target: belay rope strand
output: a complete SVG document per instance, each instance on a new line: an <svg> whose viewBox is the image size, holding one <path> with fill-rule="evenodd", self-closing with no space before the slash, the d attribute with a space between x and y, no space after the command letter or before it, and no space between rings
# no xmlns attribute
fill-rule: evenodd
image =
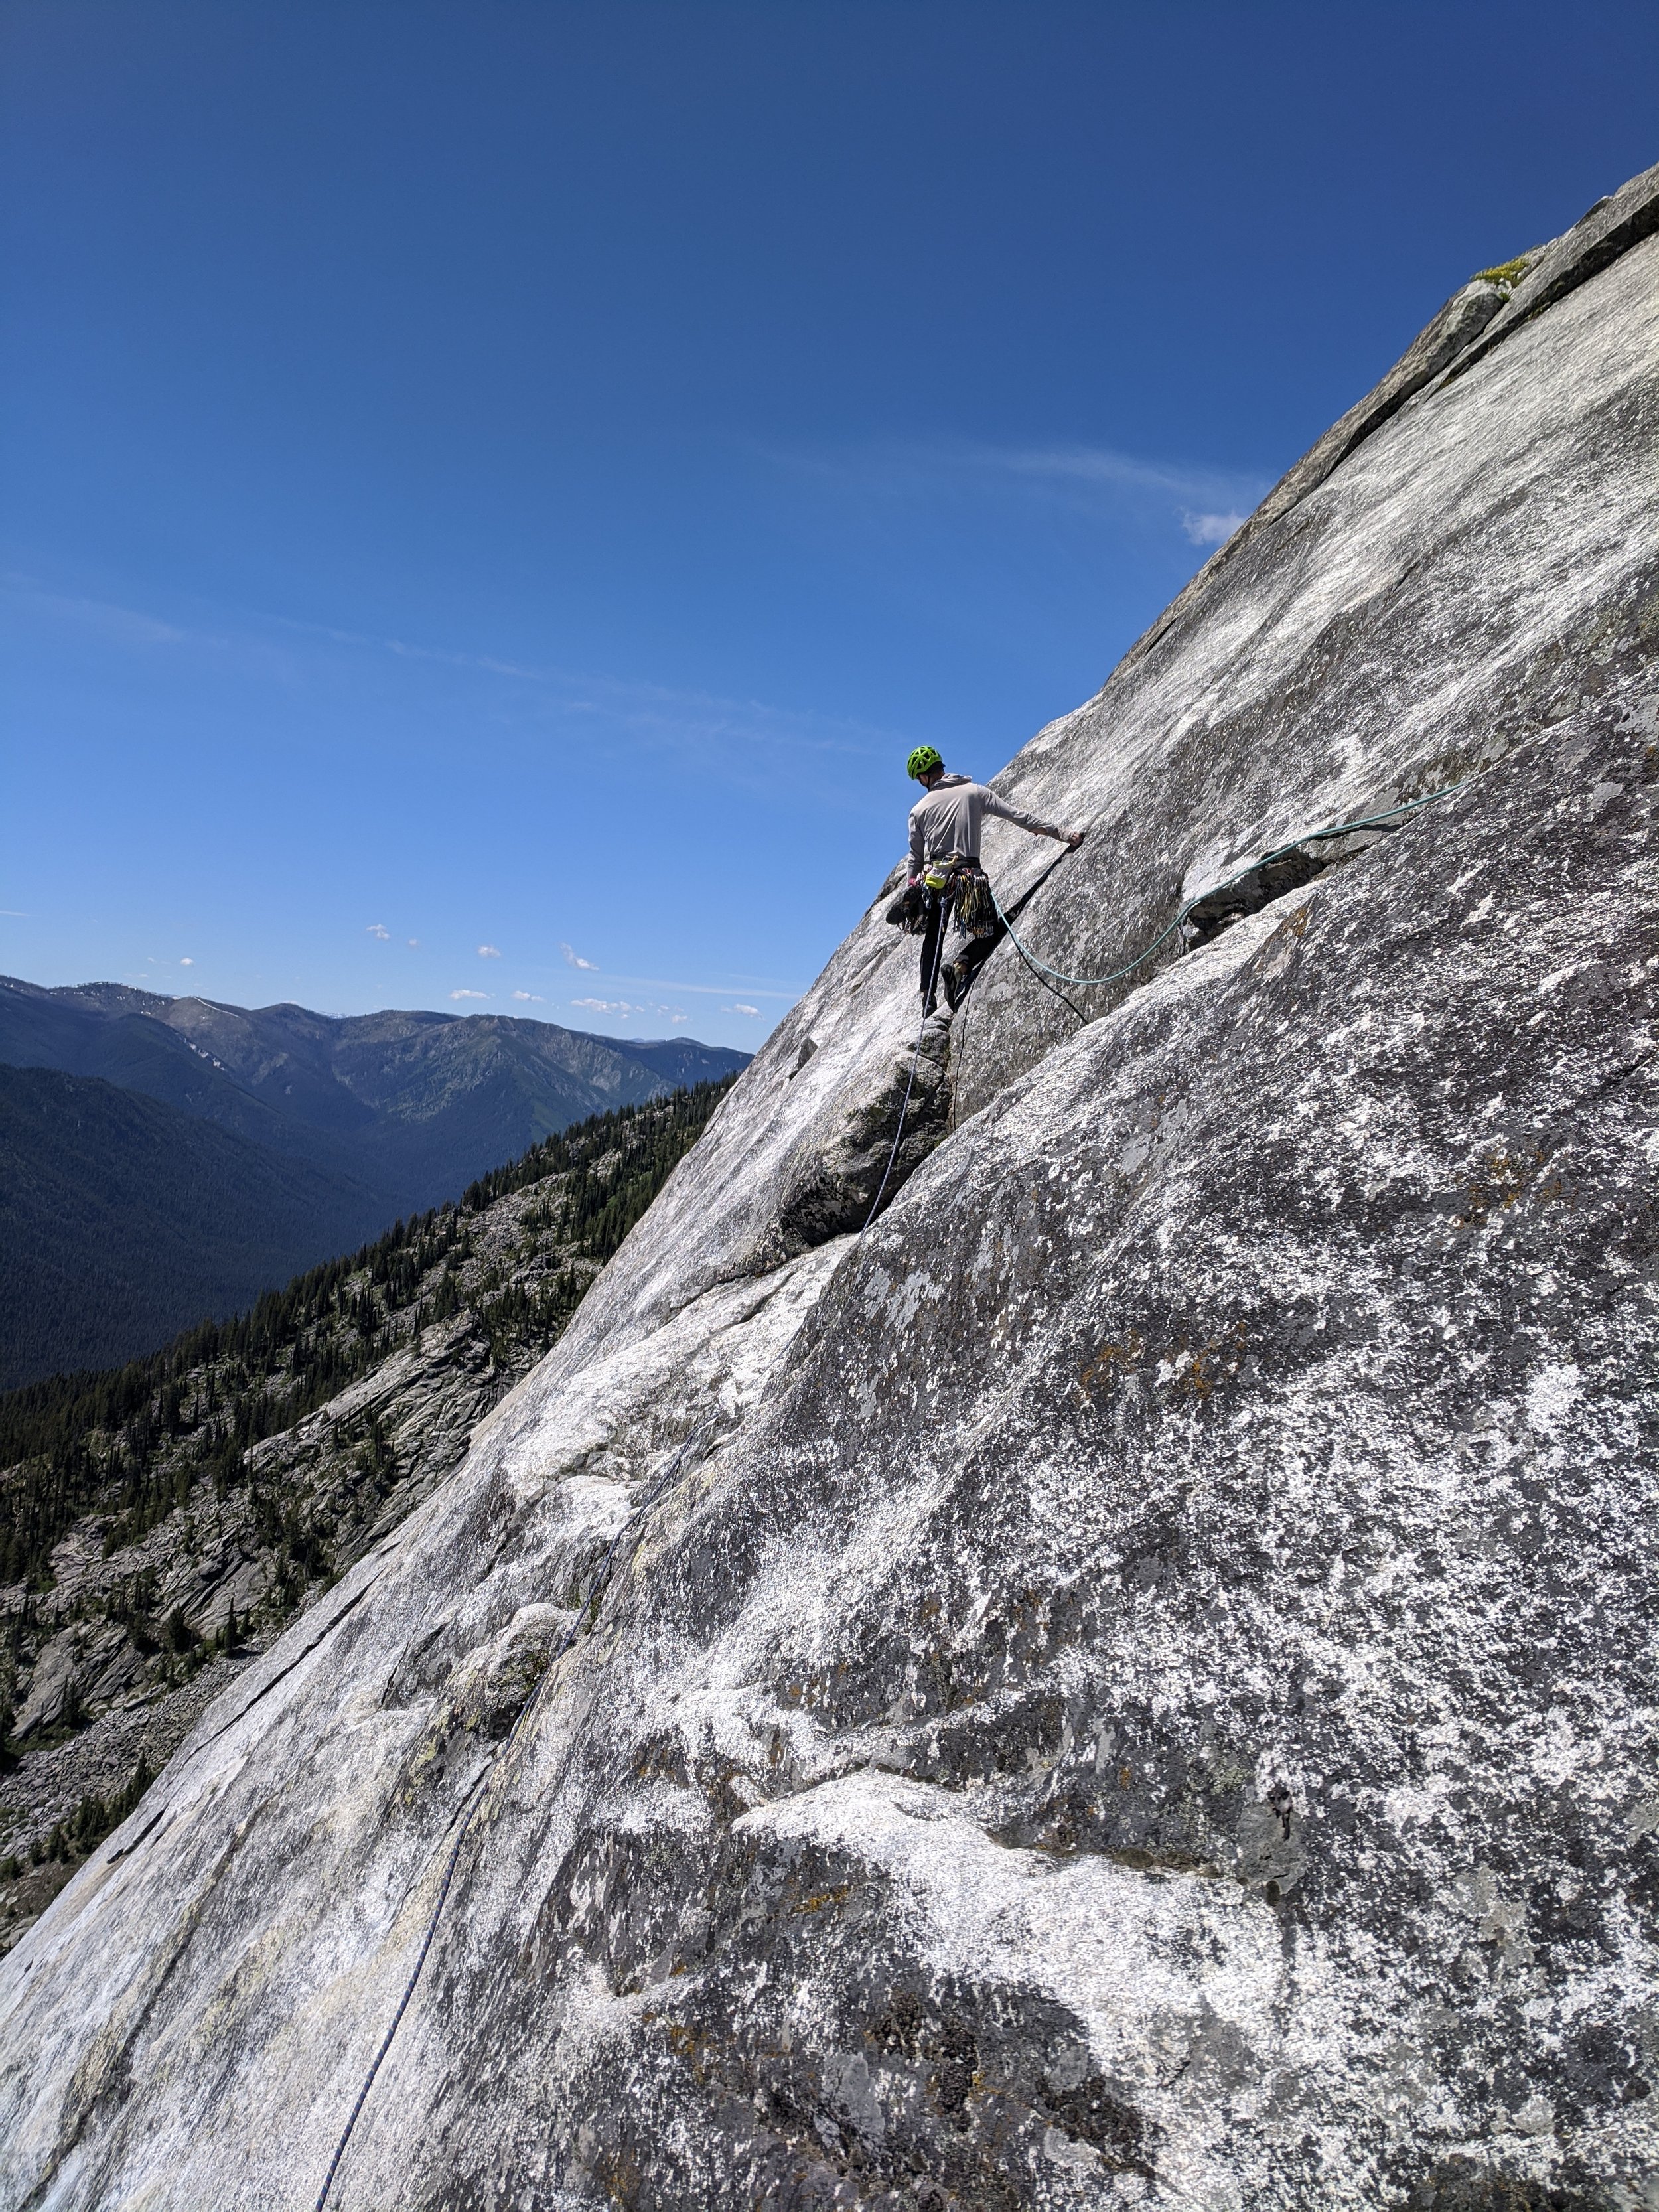
<svg viewBox="0 0 1659 2212"><path fill-rule="evenodd" d="M1299 846L1309 842L1325 842L1365 829L1390 827L1402 816L1450 794L1473 780L1468 775L1451 784L1382 812L1302 835L1255 860L1220 884L1197 895L1182 906L1172 921L1131 960L1102 977L1085 978L1066 975L1037 958L1018 936L992 890L992 896L1008 935L1023 958L1035 972L1074 988L1099 988L1125 978L1143 964L1170 936L1181 929L1189 914L1204 901L1232 887L1251 874L1293 852Z"/></svg>
<svg viewBox="0 0 1659 2212"><path fill-rule="evenodd" d="M1255 860L1232 876L1184 902L1173 921L1131 960L1102 977L1085 978L1069 975L1042 961L1021 940L988 879L988 889L1003 928L1026 964L1084 1023L1087 1018L1054 986L1063 984L1077 988L1099 988L1123 979L1142 965L1169 938L1181 929L1189 914L1205 900L1227 890L1309 842L1325 842L1365 829L1394 827L1401 817L1459 790L1473 779L1474 771L1454 782L1384 811L1300 836ZM918 1032L896 1128L880 1183L859 1235L867 1231L887 1188L901 1143L917 1068L928 1005L937 983L946 927L943 915L930 988L924 995L924 1014ZM1050 871L1047 867L1016 906L1018 912Z"/></svg>
<svg viewBox="0 0 1659 2212"><path fill-rule="evenodd" d="M860 1237L868 1230L886 1189L899 1149L920 1058L922 1040L937 988L947 930L946 915L941 906L933 962L927 988L923 994L923 1013L918 1029L894 1137L882 1178L859 1233Z"/></svg>
<svg viewBox="0 0 1659 2212"><path fill-rule="evenodd" d="M421 1979L470 1830L483 1801L484 1788L538 1699L543 1687L580 1637L583 1619L592 1612L595 1621L619 1549L630 1530L641 1526L709 1425L701 1425L675 1454L646 1498L628 1517L611 1541L592 1586L568 1633L524 1703L495 1753L463 1800L465 1810L447 1861L439 1889L421 1947L389 2027L375 2054L338 2141L314 2207L314 2212L325 2212L338 2170L375 2080Z"/></svg>

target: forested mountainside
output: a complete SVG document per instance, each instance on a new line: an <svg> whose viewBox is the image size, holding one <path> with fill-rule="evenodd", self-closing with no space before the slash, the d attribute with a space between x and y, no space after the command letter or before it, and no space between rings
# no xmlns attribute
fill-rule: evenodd
<svg viewBox="0 0 1659 2212"><path fill-rule="evenodd" d="M156 1353L107 1373L57 1376L0 1399L0 1950L8 1948L105 1832L124 1817L201 1711L361 1553L392 1528L463 1455L471 1428L543 1355L729 1088L729 1079L592 1117L477 1182L458 1202L404 1222L366 1248L309 1271L228 1322L195 1328Z"/></svg>
<svg viewBox="0 0 1659 2212"><path fill-rule="evenodd" d="M303 1268L371 1237L398 1218L455 1197L477 1176L584 1116L735 1073L748 1055L684 1037L654 1041L600 1038L538 1021L402 1012L334 1019L288 1005L253 1011L109 984L52 989L0 977L0 1389L77 1366L110 1364L148 1351L199 1319L228 1316Z"/></svg>
<svg viewBox="0 0 1659 2212"><path fill-rule="evenodd" d="M996 782L1022 808L1089 832L1064 860L990 820L984 860L1026 947L999 945L960 1008L918 1028L915 947L872 905L744 1074L538 1367L475 1431L466 1456L206 1711L143 1800L0 1966L0 2207L92 2212L166 2203L659 2212L848 2206L879 2212L1641 2212L1659 2175L1659 169L1549 241L1470 280L1381 383L1290 474L1087 702L1033 737ZM1310 876L1292 869L1200 943L1173 925L1263 856L1376 814L1403 826Z"/></svg>
<svg viewBox="0 0 1659 2212"><path fill-rule="evenodd" d="M600 1036L532 1019L404 1010L336 1018L289 1004L253 1010L106 983L49 988L0 976L0 1062L95 1077L144 1094L325 1172L369 1185L386 1206L383 1221L454 1198L472 1178L586 1115L733 1073L749 1055L683 1036L653 1041Z"/></svg>
<svg viewBox="0 0 1659 2212"><path fill-rule="evenodd" d="M106 1365L151 1348L204 1316L227 1316L322 1257L353 1248L385 1224L386 1200L357 1180L324 1170L143 1095L98 1079L0 1064L0 1389L70 1369Z"/></svg>

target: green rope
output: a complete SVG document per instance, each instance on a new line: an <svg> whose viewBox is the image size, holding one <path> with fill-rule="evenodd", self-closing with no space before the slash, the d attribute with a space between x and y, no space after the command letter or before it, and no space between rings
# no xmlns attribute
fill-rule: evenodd
<svg viewBox="0 0 1659 2212"><path fill-rule="evenodd" d="M1473 780L1473 772L1451 784L1382 813L1303 835L1246 866L1232 877L1186 902L1171 922L1129 962L1099 978L1080 978L1065 974L1037 958L1017 935L993 888L992 899L1008 936L1029 966L1035 971L1075 988L1100 988L1124 978L1139 968L1172 935L1181 929L1188 916L1203 901L1233 886L1259 869L1288 855L1304 842L1327 841L1367 828L1392 826L1396 818L1453 793Z"/></svg>

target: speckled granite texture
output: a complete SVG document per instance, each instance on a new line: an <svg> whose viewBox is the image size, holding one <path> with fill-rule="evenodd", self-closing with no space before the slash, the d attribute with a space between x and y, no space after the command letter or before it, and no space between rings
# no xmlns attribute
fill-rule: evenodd
<svg viewBox="0 0 1659 2212"><path fill-rule="evenodd" d="M1201 576L1091 703L1035 738L1001 780L1025 806L1091 829L1024 908L1021 935L1068 973L1104 973L1233 866L1303 832L1460 781L1450 797L1205 944L1064 1006L1003 946L954 1022L933 1026L896 1194L860 1243L910 1060L915 951L871 911L759 1057L544 1364L484 1424L463 1468L215 1707L144 1802L0 1969L0 2204L53 2208L308 2206L420 1940L458 1808L489 1772L428 1970L340 2174L341 2206L659 2212L1408 2207L1552 2212L1659 2207L1659 1776L1655 1768L1655 793L1659 790L1659 242L1644 225L1650 177L1548 251L1544 304L1455 323L1486 349L1460 374L1437 337L1328 472L1312 469ZM503 1758L501 1734L616 1529L688 1437L695 1449ZM1050 856L990 837L987 860L1012 896Z"/></svg>

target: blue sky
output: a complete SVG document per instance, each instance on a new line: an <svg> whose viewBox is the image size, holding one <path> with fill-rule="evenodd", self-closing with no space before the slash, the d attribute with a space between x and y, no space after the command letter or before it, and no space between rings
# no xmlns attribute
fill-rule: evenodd
<svg viewBox="0 0 1659 2212"><path fill-rule="evenodd" d="M1658 152L1659 9L1640 6L1059 5L469 0L44 3L6 5L0 627L5 647L0 969L50 983L112 976L240 1002L520 1012L608 1032L757 1043L843 935L902 846L905 751L921 740L988 775L1045 721L1086 696L1237 515L1379 374L1467 275L1559 230Z"/></svg>

